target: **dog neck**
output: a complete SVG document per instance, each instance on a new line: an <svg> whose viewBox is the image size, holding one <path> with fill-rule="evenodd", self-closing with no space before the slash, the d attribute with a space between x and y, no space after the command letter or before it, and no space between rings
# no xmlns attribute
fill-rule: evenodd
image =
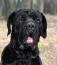
<svg viewBox="0 0 57 65"><path fill-rule="evenodd" d="M13 45L12 46L14 50L17 55L17 57L21 54L22 56L22 53L24 57L28 57L32 59L37 58L37 57L39 54L39 53L38 49L35 49L35 51L33 51L21 50L17 48Z"/></svg>

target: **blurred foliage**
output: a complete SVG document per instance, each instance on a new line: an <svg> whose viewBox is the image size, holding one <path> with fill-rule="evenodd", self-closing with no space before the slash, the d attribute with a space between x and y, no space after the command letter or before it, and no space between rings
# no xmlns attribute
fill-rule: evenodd
<svg viewBox="0 0 57 65"><path fill-rule="evenodd" d="M36 9L43 13L45 13L56 14L57 10L57 0L0 0L0 17L3 16L4 16L5 19L7 19L7 18L10 14L12 12L16 10L19 10L21 8L31 8Z"/></svg>
<svg viewBox="0 0 57 65"><path fill-rule="evenodd" d="M46 13L55 14L57 11L56 12L57 8L57 0L45 0L44 3L44 13Z"/></svg>

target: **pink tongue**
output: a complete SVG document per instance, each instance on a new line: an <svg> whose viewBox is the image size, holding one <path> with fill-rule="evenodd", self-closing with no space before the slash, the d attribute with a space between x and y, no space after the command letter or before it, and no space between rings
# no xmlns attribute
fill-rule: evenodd
<svg viewBox="0 0 57 65"><path fill-rule="evenodd" d="M33 43L33 38L32 37L28 37L27 39L27 43Z"/></svg>
<svg viewBox="0 0 57 65"><path fill-rule="evenodd" d="M32 37L28 37L27 40L33 40L33 38Z"/></svg>

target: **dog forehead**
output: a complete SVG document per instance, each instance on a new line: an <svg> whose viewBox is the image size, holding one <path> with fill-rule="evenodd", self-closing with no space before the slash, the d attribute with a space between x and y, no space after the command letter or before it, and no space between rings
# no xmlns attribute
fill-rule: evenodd
<svg viewBox="0 0 57 65"><path fill-rule="evenodd" d="M42 16L40 12L36 10L32 9L20 9L20 10L16 12L16 18L18 22L19 18L23 18L21 17L26 18L28 18L29 17L33 19L34 18L39 18L42 22Z"/></svg>
<svg viewBox="0 0 57 65"><path fill-rule="evenodd" d="M20 10L16 12L16 16L20 16L25 15L23 16L28 15L36 15L40 16L42 14L38 11L33 9L20 9Z"/></svg>

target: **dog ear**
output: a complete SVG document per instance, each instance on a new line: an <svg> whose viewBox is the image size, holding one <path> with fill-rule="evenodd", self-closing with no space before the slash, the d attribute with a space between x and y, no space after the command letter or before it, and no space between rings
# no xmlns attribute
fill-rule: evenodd
<svg viewBox="0 0 57 65"><path fill-rule="evenodd" d="M42 14L42 20L41 31L41 36L44 38L46 38L47 34L47 22L45 17L42 13L41 16Z"/></svg>
<svg viewBox="0 0 57 65"><path fill-rule="evenodd" d="M11 32L11 25L15 24L14 23L15 16L15 12L13 12L12 14L11 12L11 16L10 14L7 22L7 26L8 30L7 37Z"/></svg>

